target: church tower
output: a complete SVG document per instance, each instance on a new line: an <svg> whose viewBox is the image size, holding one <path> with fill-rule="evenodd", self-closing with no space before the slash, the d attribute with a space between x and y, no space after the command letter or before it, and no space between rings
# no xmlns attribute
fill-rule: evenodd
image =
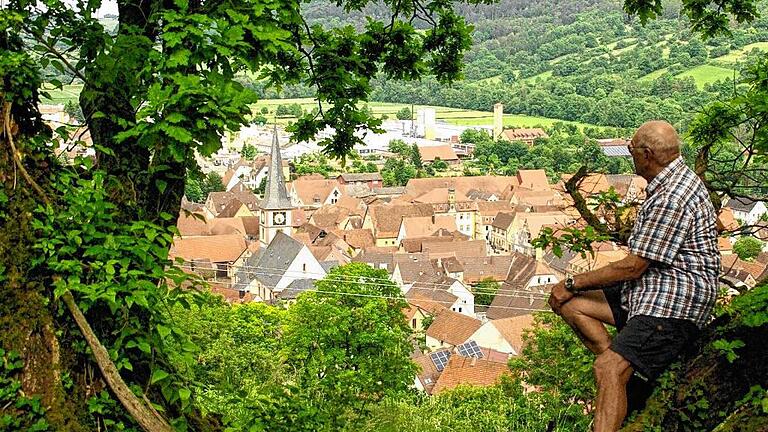
<svg viewBox="0 0 768 432"><path fill-rule="evenodd" d="M292 225L292 205L287 193L282 168L282 162L277 132L277 127L275 127L271 151L271 158L264 198L261 203L259 211L260 233L260 242L263 247L267 247L279 231L291 237Z"/></svg>

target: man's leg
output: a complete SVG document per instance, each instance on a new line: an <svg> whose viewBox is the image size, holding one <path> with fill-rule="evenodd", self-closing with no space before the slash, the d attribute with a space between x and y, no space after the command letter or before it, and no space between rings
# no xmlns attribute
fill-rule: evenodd
<svg viewBox="0 0 768 432"><path fill-rule="evenodd" d="M618 431L627 413L627 399L626 386L633 372L630 363L619 354L608 349L597 357L594 365L594 369L598 388L597 393L596 408L594 424L594 432L614 432Z"/></svg>
<svg viewBox="0 0 768 432"><path fill-rule="evenodd" d="M611 339L604 325L605 323L615 325L613 314L605 296L601 290L586 292L575 297L563 305L560 310L561 316L572 328L588 349L598 356L608 349L611 343Z"/></svg>

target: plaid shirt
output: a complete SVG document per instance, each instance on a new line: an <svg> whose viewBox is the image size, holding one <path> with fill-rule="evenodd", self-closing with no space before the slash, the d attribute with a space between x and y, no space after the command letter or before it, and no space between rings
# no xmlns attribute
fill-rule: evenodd
<svg viewBox="0 0 768 432"><path fill-rule="evenodd" d="M623 283L622 297L624 304L629 310L629 317L639 315L690 320L702 328L708 321L716 299L719 284L720 256L717 244L716 215L703 183L685 164L682 158L677 158L660 172L646 187L647 198L641 207L628 243L630 253L651 260L648 268L640 278Z"/></svg>

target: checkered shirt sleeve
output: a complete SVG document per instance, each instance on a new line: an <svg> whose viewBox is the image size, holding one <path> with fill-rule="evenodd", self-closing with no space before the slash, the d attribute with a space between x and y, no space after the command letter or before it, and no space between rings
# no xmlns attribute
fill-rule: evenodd
<svg viewBox="0 0 768 432"><path fill-rule="evenodd" d="M645 203L641 209L629 240L629 249L632 254L668 265L672 265L681 247L685 242L692 223L691 212L685 210L683 204L667 196L662 198L657 195Z"/></svg>

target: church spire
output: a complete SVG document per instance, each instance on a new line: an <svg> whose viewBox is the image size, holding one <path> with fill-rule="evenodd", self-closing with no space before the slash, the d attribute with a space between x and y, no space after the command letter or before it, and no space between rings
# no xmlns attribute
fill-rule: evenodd
<svg viewBox="0 0 768 432"><path fill-rule="evenodd" d="M269 172L269 176L266 187L264 199L262 201L261 208L266 210L281 209L290 209L292 206L290 199L288 198L282 168L282 162L277 132L277 126L275 126L271 151L271 158Z"/></svg>

